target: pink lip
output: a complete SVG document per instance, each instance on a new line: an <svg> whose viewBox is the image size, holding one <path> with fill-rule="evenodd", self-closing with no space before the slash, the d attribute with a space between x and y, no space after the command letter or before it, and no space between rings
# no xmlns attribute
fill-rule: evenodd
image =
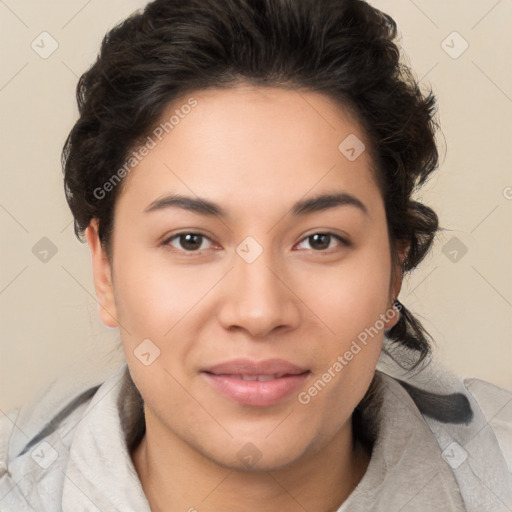
<svg viewBox="0 0 512 512"><path fill-rule="evenodd" d="M229 398L243 405L260 406L268 406L283 400L301 386L310 372L308 370L281 359L272 359L261 361L253 361L246 359L238 359L215 365L203 370L202 373L213 387ZM242 380L242 376L254 377L259 376L275 376L270 380Z"/></svg>

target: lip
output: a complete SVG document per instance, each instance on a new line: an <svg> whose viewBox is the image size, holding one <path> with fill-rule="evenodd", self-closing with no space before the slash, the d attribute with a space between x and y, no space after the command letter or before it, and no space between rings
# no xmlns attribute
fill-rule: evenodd
<svg viewBox="0 0 512 512"><path fill-rule="evenodd" d="M242 405L258 406L262 407L272 405L284 399L301 386L311 371L281 359L270 359L259 361L254 361L247 359L237 359L217 364L205 369L201 373L215 389L230 399ZM267 380L242 380L242 375L252 379L260 376Z"/></svg>

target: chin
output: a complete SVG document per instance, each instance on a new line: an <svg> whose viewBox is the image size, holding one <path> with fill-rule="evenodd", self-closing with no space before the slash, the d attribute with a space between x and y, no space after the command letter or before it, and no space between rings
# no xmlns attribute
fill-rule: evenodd
<svg viewBox="0 0 512 512"><path fill-rule="evenodd" d="M269 457L262 456L258 461L249 463L239 459L238 454L235 454L235 458L231 460L231 463L225 464L220 464L228 469L242 473L252 474L272 472L284 470L292 467L298 463L302 457L302 454L284 454L277 457L273 454Z"/></svg>
<svg viewBox="0 0 512 512"><path fill-rule="evenodd" d="M274 471L284 470L293 466L306 458L313 450L311 443L304 442L303 446L297 445L297 439L292 447L283 439L276 439L277 443L270 443L266 438L243 441L237 440L233 440L232 444L221 453L213 453L210 451L203 454L216 464L230 470L245 473L260 473Z"/></svg>

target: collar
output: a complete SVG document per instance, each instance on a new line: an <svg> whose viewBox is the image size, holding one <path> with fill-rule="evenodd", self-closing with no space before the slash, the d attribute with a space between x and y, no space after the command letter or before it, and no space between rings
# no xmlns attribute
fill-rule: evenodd
<svg viewBox="0 0 512 512"><path fill-rule="evenodd" d="M361 412L361 423L373 430L374 439L371 457L367 470L357 486L337 512L366 512L370 510L401 510L409 512L425 512L427 505L429 510L449 510L455 512L464 512L464 506L457 482L451 469L443 459L439 446L429 427L409 394L398 381L377 369L373 385L374 393Z"/></svg>

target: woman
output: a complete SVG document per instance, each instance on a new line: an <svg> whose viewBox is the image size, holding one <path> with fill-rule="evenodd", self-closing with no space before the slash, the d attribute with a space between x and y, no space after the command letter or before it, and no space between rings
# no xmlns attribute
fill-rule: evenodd
<svg viewBox="0 0 512 512"><path fill-rule="evenodd" d="M126 362L100 386L83 390L57 410L48 411L51 398L19 422L13 413L1 421L1 511L221 511L511 510L511 424L502 419L512 403L510 393L475 379L460 381L430 361L429 334L398 299L403 274L415 268L428 252L439 226L436 213L411 197L438 166L434 94L423 95L408 68L399 61L394 20L359 0L157 0L106 34L97 62L80 79L77 93L80 115L62 151L66 196L75 220L75 233L89 244L102 322L119 329Z"/></svg>

